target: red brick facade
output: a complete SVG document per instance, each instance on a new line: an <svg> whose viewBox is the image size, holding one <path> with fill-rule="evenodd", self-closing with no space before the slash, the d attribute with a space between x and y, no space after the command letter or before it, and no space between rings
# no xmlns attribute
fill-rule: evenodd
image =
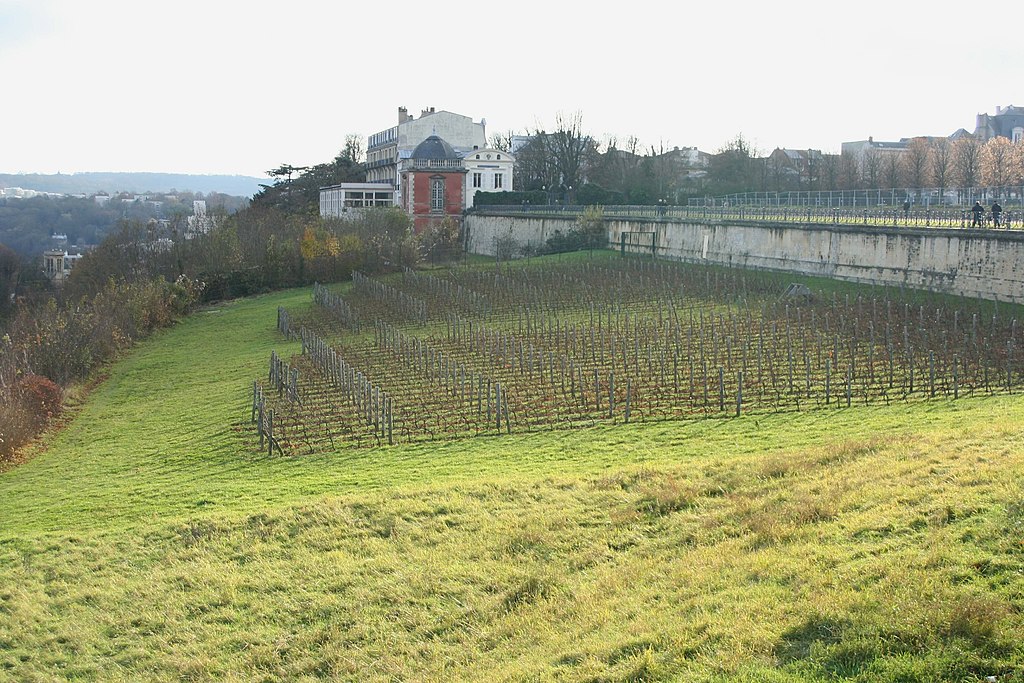
<svg viewBox="0 0 1024 683"><path fill-rule="evenodd" d="M413 219L415 232L419 234L431 225L439 223L447 216L452 216L457 222L461 222L463 208L464 186L466 175L464 170L415 169L402 172L402 188L403 208ZM444 207L439 209L432 207L432 187L435 180L444 181Z"/></svg>

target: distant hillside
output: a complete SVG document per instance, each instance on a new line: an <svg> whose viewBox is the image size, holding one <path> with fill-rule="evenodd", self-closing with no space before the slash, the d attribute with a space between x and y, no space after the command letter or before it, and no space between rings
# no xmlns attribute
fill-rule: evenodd
<svg viewBox="0 0 1024 683"><path fill-rule="evenodd" d="M0 187L18 187L44 192L91 195L102 191L110 193L123 192L143 193L148 192L168 192L172 190L208 193L215 192L236 196L250 197L260 190L259 183L270 184L270 179L236 175L199 175L164 173L92 172L70 174L0 174Z"/></svg>

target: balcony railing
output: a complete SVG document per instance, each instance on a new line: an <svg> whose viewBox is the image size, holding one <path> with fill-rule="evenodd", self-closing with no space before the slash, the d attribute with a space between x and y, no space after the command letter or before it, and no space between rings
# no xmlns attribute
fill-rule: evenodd
<svg viewBox="0 0 1024 683"><path fill-rule="evenodd" d="M403 169L412 169L421 170L425 169L452 170L464 169L463 159L406 159L403 164Z"/></svg>

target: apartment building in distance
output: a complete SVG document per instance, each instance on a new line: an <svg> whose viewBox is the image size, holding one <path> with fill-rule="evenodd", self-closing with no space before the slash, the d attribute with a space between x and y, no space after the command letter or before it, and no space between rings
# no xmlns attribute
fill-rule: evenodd
<svg viewBox="0 0 1024 683"><path fill-rule="evenodd" d="M445 111L437 111L432 107L422 110L418 118L411 115L405 107L398 107L398 124L368 137L366 155L366 183L390 183L396 190L395 204L402 204L400 174L402 160L410 159L417 146L431 136L439 136L462 157L476 149L486 148L486 121L482 119L475 123L471 117Z"/></svg>

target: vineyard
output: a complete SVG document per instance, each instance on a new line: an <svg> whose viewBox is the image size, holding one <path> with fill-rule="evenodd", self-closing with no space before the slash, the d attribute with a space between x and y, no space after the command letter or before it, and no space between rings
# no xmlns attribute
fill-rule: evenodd
<svg viewBox="0 0 1024 683"><path fill-rule="evenodd" d="M794 276L719 269L650 260L598 258L594 260L427 272L410 271L377 280L355 272L351 288L344 296L316 284L308 310L278 310L278 329L288 338L301 339L302 355L285 360L273 355L265 380L252 384L252 416L262 449L283 454L323 452L344 445L367 446L566 428L605 423L722 417L781 411L838 409L856 404L963 397L980 393L1013 392L1022 384L1017 322L1009 306L870 287L827 294L792 284Z"/></svg>

